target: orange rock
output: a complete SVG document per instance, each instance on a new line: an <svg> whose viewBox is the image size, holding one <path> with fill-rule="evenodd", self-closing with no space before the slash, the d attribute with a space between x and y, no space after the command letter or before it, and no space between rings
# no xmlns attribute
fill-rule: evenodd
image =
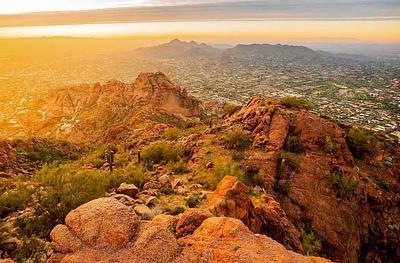
<svg viewBox="0 0 400 263"><path fill-rule="evenodd" d="M225 216L240 219L249 227L251 231L255 232L259 232L261 226L261 222L255 212L254 207L248 195L249 189L235 177L231 176L225 176L218 185L216 189L210 197L208 203L210 207L210 212L217 216Z"/></svg>

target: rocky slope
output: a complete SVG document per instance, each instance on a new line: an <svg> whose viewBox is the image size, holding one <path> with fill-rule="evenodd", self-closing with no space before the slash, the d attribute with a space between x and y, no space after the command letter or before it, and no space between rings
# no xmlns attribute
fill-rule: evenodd
<svg viewBox="0 0 400 263"><path fill-rule="evenodd" d="M287 107L274 100L262 98L255 98L226 121L226 126L236 124L251 132L254 147L247 157L247 165L256 166L262 179L263 185L267 192L274 195L290 221L294 224L307 223L322 241L322 254L335 260L349 262L380 259L386 262L393 261L400 256L399 245L399 231L391 230L400 220L399 207L400 203L399 186L400 169L398 161L400 157L399 144L381 141L377 139L365 142L376 150L361 160L355 159L350 151L346 141L346 130L335 123L303 110ZM359 186L353 192L350 188L346 194L339 191L350 181ZM334 182L334 176L352 179L343 179L339 182ZM382 187L382 181L386 182L391 187Z"/></svg>

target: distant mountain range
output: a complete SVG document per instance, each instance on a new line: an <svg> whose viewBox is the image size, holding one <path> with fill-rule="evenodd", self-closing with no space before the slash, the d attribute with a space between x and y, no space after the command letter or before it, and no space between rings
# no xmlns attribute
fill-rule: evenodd
<svg viewBox="0 0 400 263"><path fill-rule="evenodd" d="M139 48L134 50L133 54L138 57L149 58L203 58L207 58L214 57L219 55L223 52L222 50L203 43L198 43L194 41L189 42L181 41L176 39L167 43L155 46L149 47Z"/></svg>
<svg viewBox="0 0 400 263"><path fill-rule="evenodd" d="M144 58L156 58L160 59L171 58L179 59L204 58L214 58L218 57L225 58L250 59L254 58L277 59L293 59L316 58L320 57L320 53L304 46L296 46L277 44L278 45L266 44L252 44L246 45L240 44L231 48L218 48L202 43L198 43L193 41L187 42L176 39L167 43L149 47L139 48L133 51L133 55Z"/></svg>

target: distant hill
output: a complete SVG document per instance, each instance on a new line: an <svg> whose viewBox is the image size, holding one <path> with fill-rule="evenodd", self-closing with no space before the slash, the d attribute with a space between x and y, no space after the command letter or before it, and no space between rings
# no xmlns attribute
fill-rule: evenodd
<svg viewBox="0 0 400 263"><path fill-rule="evenodd" d="M314 58L318 58L319 54L315 51L309 48L302 46L281 45L281 44L274 45L268 44L254 44L246 45L240 44L235 47L225 50L222 55L224 57L244 59L257 58L268 58L291 59Z"/></svg>
<svg viewBox="0 0 400 263"><path fill-rule="evenodd" d="M149 47L139 48L133 51L133 54L138 57L149 58L207 58L216 56L222 53L222 51L209 45L202 43L198 43L194 41L189 42L181 41L176 39L167 43L156 46Z"/></svg>

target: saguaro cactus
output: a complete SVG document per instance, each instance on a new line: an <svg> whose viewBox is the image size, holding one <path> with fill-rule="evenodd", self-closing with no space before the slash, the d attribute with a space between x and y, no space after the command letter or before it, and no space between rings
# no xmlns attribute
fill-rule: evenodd
<svg viewBox="0 0 400 263"><path fill-rule="evenodd" d="M109 167L111 173L112 171L113 173L114 159L114 155L116 153L112 150L111 145L108 145L108 147L105 153L105 157Z"/></svg>

